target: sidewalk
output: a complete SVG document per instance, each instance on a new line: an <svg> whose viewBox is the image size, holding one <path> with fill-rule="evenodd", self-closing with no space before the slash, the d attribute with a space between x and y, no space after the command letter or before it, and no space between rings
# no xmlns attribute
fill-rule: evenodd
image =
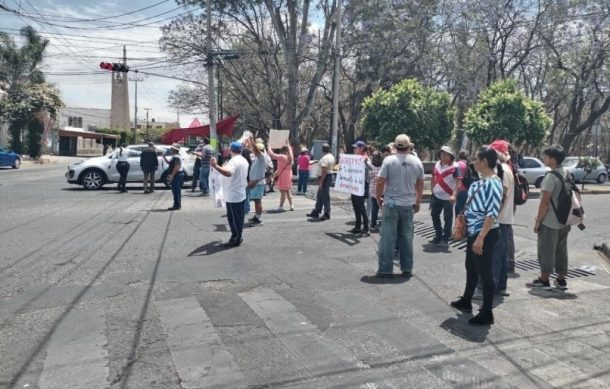
<svg viewBox="0 0 610 389"><path fill-rule="evenodd" d="M26 156L22 156L22 167L26 168L32 167L38 165L59 164L63 164L67 165L74 162L78 160L86 159L86 157L63 156L47 155L43 155L37 159L33 159Z"/></svg>

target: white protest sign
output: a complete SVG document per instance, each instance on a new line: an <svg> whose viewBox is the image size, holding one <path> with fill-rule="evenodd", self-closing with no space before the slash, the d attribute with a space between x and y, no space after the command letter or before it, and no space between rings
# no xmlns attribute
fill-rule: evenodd
<svg viewBox="0 0 610 389"><path fill-rule="evenodd" d="M269 135L269 144L270 148L275 149L280 149L285 145L289 138L289 130L281 130L271 129Z"/></svg>
<svg viewBox="0 0 610 389"><path fill-rule="evenodd" d="M223 177L215 168L211 168L209 179L209 191L210 197L216 209L217 208L225 208L225 203L223 193Z"/></svg>
<svg viewBox="0 0 610 389"><path fill-rule="evenodd" d="M337 191L348 193L359 196L363 196L365 189L365 164L362 156L350 154L340 154L339 169L336 179L334 189Z"/></svg>

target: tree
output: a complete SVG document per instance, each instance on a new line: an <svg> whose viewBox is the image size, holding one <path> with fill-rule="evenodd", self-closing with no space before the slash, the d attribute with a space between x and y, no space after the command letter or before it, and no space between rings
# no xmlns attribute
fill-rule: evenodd
<svg viewBox="0 0 610 389"><path fill-rule="evenodd" d="M414 79L406 79L388 89L380 89L364 101L361 124L366 135L372 140L379 144L386 144L393 141L396 135L403 133L409 135L418 148L434 149L450 140L452 131L454 111L451 107L451 96L446 92L439 92L431 88L422 86Z"/></svg>
<svg viewBox="0 0 610 389"><path fill-rule="evenodd" d="M9 127L12 137L12 148L19 153L23 153L24 146L21 140L21 132L32 120L37 120L36 115L42 112L48 112L54 120L58 110L62 105L58 90L45 82L44 76L40 68L43 62L45 50L49 41L39 36L31 26L21 29L21 35L25 42L21 47L17 47L15 41L5 33L0 32L0 84L6 92L6 96L0 101L0 118L9 122ZM38 156L39 149L34 148L29 152L34 157Z"/></svg>
<svg viewBox="0 0 610 389"><path fill-rule="evenodd" d="M542 104L529 98L518 89L517 81L511 80L504 80L493 84L481 93L476 104L467 111L464 123L466 133L470 139L479 144L486 144L497 138L505 139L518 146L526 144L537 146L543 141L552 123Z"/></svg>

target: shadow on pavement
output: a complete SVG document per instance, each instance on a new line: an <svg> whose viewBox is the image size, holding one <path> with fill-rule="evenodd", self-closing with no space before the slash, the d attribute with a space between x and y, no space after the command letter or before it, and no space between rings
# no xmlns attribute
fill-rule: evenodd
<svg viewBox="0 0 610 389"><path fill-rule="evenodd" d="M350 233L326 233L326 235L343 243L351 247L356 245L360 243L360 239L359 238L361 235Z"/></svg>
<svg viewBox="0 0 610 389"><path fill-rule="evenodd" d="M553 299L566 300L577 299L578 297L577 295L564 291L562 291L556 288L552 288L551 290L545 290L541 288L536 289L530 289L528 294L538 297L548 299L555 298Z"/></svg>
<svg viewBox="0 0 610 389"><path fill-rule="evenodd" d="M441 323L440 327L452 334L470 342L481 343L485 341L489 332L490 326L473 326L468 324L468 319L472 318L472 314L458 313L458 318L450 318Z"/></svg>
<svg viewBox="0 0 610 389"><path fill-rule="evenodd" d="M194 256L205 256L210 255L227 250L231 249L231 247L225 247L221 241L217 240L218 241L213 241L201 246L188 254L189 257Z"/></svg>
<svg viewBox="0 0 610 389"><path fill-rule="evenodd" d="M374 275L366 275L361 277L360 281L364 283L371 284L400 284L408 282L410 279L410 277L404 277L399 275L395 275L390 278L384 278L378 277Z"/></svg>
<svg viewBox="0 0 610 389"><path fill-rule="evenodd" d="M451 248L448 246L440 246L432 244L423 244L422 247L422 251L428 253L449 253L452 251L448 250Z"/></svg>

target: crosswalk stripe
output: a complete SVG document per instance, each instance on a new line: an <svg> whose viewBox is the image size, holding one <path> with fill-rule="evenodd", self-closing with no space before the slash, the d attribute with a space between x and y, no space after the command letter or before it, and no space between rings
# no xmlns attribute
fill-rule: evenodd
<svg viewBox="0 0 610 389"><path fill-rule="evenodd" d="M295 306L271 289L259 289L239 294L249 307L262 319L269 330L281 341L283 345L294 354L313 376L324 376L328 374L340 374L346 371L358 369L355 359L346 354L340 347L330 340L323 336L319 328L311 323L305 316L298 312Z"/></svg>
<svg viewBox="0 0 610 389"><path fill-rule="evenodd" d="M108 387L108 353L104 347L107 342L104 332L105 322L97 313L74 310L68 314L53 334L47 348L47 355L39 382L40 389L104 388Z"/></svg>
<svg viewBox="0 0 610 389"><path fill-rule="evenodd" d="M231 353L226 349L205 312L194 297L188 297L154 302L167 338L167 341L176 369L181 380L181 388L236 388L245 387L245 379Z"/></svg>

